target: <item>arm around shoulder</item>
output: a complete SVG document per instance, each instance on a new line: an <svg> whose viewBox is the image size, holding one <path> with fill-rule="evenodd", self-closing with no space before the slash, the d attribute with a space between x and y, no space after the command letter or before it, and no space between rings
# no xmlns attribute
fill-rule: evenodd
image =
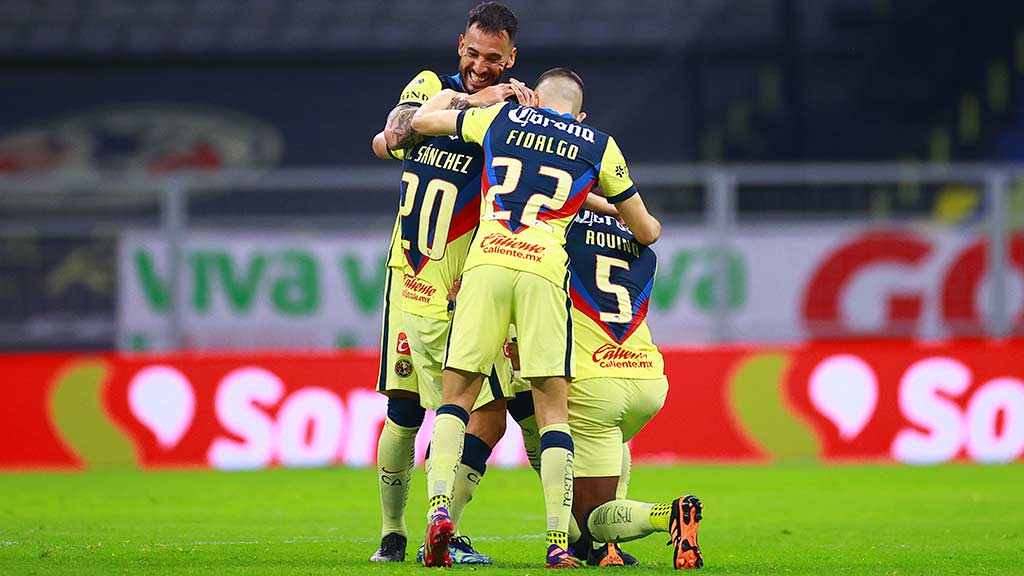
<svg viewBox="0 0 1024 576"><path fill-rule="evenodd" d="M639 243L646 245L651 245L659 239L661 231L661 224L654 216L650 214L639 194L635 194L616 204L616 206L622 219L629 228Z"/></svg>

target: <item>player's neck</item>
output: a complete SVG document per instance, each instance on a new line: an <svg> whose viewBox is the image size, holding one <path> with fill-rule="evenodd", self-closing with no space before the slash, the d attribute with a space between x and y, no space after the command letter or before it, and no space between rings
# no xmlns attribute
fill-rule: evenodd
<svg viewBox="0 0 1024 576"><path fill-rule="evenodd" d="M559 114L566 114L575 117L572 113L572 104L556 99L552 99L549 101L544 101L540 102L540 107L552 110Z"/></svg>

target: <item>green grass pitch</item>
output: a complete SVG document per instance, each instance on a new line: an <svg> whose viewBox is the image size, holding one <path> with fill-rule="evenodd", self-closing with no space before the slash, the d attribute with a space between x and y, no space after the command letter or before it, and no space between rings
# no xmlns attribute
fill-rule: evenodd
<svg viewBox="0 0 1024 576"><path fill-rule="evenodd" d="M257 472L106 472L0 475L0 574L208 574L213 575L424 574L413 560L426 521L423 472L417 471L409 504L410 549L406 564L371 565L367 560L379 541L378 499L373 469L273 470ZM957 465L917 468L897 466L707 466L637 467L630 493L637 500L666 501L692 491L706 503L700 538L708 574L849 574L912 575L1024 574L1024 465L992 466ZM463 532L473 537L477 548L495 557L495 567L454 567L454 571L499 574L542 574L544 518L540 485L529 469L490 469L463 521ZM644 564L630 573L673 573L665 536L660 534L624 545Z"/></svg>

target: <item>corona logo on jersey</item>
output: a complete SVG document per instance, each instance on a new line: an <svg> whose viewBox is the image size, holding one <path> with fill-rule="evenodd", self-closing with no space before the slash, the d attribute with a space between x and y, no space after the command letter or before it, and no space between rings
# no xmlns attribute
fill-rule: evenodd
<svg viewBox="0 0 1024 576"><path fill-rule="evenodd" d="M511 236L497 232L492 232L483 238L479 245L484 254L499 254L533 262L541 262L547 247L541 245L523 241Z"/></svg>
<svg viewBox="0 0 1024 576"><path fill-rule="evenodd" d="M525 127L530 124L546 127L550 126L591 143L595 143L595 134L593 130L582 125L576 122L565 122L557 120L553 120L531 108L527 107L518 107L512 106L508 112L508 116L511 121L521 126Z"/></svg>
<svg viewBox="0 0 1024 576"><path fill-rule="evenodd" d="M592 361L603 368L650 368L654 366L654 362L648 358L648 354L644 352L632 351L610 343L605 343L595 350L592 356Z"/></svg>

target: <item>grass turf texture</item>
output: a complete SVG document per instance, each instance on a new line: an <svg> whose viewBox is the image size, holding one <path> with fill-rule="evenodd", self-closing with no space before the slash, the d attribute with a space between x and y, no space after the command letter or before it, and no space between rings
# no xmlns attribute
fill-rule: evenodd
<svg viewBox="0 0 1024 576"><path fill-rule="evenodd" d="M425 574L413 560L426 524L423 471L415 475L409 506L410 541L406 563L375 565L366 561L379 544L378 500L373 469L331 469L246 472L107 472L0 475L0 575L61 574ZM638 467L634 472L630 495L637 500L666 501L692 491L706 502L700 540L706 563L704 574L1024 574L1024 465L990 467L951 465L921 468L891 466L681 467ZM544 518L540 485L530 470L490 470L465 516L463 527L478 549L495 557L495 567L457 567L453 570L504 574L542 574ZM658 534L624 545L644 564L630 574L673 573L666 535Z"/></svg>

